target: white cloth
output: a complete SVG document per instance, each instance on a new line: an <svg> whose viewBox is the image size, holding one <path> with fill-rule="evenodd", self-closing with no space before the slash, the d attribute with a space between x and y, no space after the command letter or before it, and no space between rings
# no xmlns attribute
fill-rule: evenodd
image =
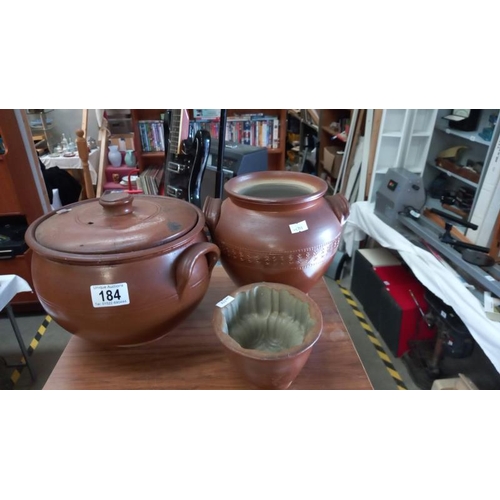
<svg viewBox="0 0 500 500"><path fill-rule="evenodd" d="M0 275L0 311L9 304L10 301L14 298L17 293L24 292L32 292L31 288L27 281L20 277L16 275Z"/></svg>
<svg viewBox="0 0 500 500"><path fill-rule="evenodd" d="M500 373L500 323L492 321L487 317L479 300L475 297L458 277L429 252L413 244L401 234L380 220L374 213L374 205L364 201L352 204L349 217L343 231L343 236L347 253L352 256L357 242L362 241L368 234L383 247L398 251L401 257L408 265L421 283L453 309L462 320L474 338L495 367Z"/></svg>
<svg viewBox="0 0 500 500"><path fill-rule="evenodd" d="M81 160L76 152L74 157L64 157L63 155L55 157L49 155L45 155L40 158L45 167L48 169L56 166L62 169L82 169ZM95 186L97 182L97 178L99 167L99 154L100 148L97 148L89 152L89 161L88 159L90 173L92 182Z"/></svg>

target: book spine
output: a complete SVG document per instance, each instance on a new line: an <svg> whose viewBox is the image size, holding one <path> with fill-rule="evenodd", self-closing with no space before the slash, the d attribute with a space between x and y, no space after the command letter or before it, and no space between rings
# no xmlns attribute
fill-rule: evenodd
<svg viewBox="0 0 500 500"><path fill-rule="evenodd" d="M148 139L149 151L151 152L155 151L154 146L154 139L153 135L152 122L148 122L147 125L147 133Z"/></svg>
<svg viewBox="0 0 500 500"><path fill-rule="evenodd" d="M155 152L158 151L158 144L157 129L156 122L152 122L151 125L152 134L153 144L153 149Z"/></svg>
<svg viewBox="0 0 500 500"><path fill-rule="evenodd" d="M164 152L165 151L164 132L164 128L163 121L159 121L158 124L159 141L160 147L160 151Z"/></svg>
<svg viewBox="0 0 500 500"><path fill-rule="evenodd" d="M146 130L146 123L142 120L139 124L140 135L141 141L142 149L144 152L148 152L148 146Z"/></svg>
<svg viewBox="0 0 500 500"><path fill-rule="evenodd" d="M161 152L162 150L161 142L160 123L162 123L158 121L156 122L155 123L155 133L156 151Z"/></svg>
<svg viewBox="0 0 500 500"><path fill-rule="evenodd" d="M251 125L249 120L245 120L243 126L243 144L250 145L250 137L251 133L250 131Z"/></svg>
<svg viewBox="0 0 500 500"><path fill-rule="evenodd" d="M280 118L277 117L273 118L273 129L272 148L277 150L280 146L279 145L279 138L280 124L279 119Z"/></svg>

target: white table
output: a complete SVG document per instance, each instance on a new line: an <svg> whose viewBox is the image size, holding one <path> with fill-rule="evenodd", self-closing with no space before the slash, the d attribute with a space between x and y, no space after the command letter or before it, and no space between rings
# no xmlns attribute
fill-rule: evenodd
<svg viewBox="0 0 500 500"><path fill-rule="evenodd" d="M45 155L40 158L45 167L48 169L56 166L62 169L73 170L83 170L78 153L75 152L75 156L71 157L66 157L62 155L58 156ZM99 161L100 147L91 151L90 152L88 161L92 184L96 185L99 167Z"/></svg>
<svg viewBox="0 0 500 500"><path fill-rule="evenodd" d="M32 380L35 380L35 374L29 362L28 354L14 315L10 302L19 292L32 292L30 285L22 278L16 275L0 275L0 312L5 308L8 317L12 326L21 350L24 358L25 363L29 370ZM10 365L13 366L24 366L22 365Z"/></svg>
<svg viewBox="0 0 500 500"><path fill-rule="evenodd" d="M374 213L374 204L362 201L351 204L351 212L343 231L343 239L346 245L346 251L351 257L356 249L358 243L364 239L367 235L371 237L383 247L395 250L408 265L421 283L453 309L462 320L471 334L483 350L499 373L500 371L500 323L488 319L479 300L474 296L463 281L429 252L413 244L399 232L386 224Z"/></svg>

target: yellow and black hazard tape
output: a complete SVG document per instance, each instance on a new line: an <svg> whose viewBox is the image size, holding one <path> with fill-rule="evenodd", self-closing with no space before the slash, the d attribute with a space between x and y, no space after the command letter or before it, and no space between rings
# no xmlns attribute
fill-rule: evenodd
<svg viewBox="0 0 500 500"><path fill-rule="evenodd" d="M29 357L34 351L38 346L41 339L45 333L48 326L52 320L51 315L47 315L38 329L34 337L31 341L29 345L26 350ZM20 362L21 366L15 369L11 375L10 379L13 387L15 385L21 376L23 370L26 365L26 361L23 355Z"/></svg>
<svg viewBox="0 0 500 500"><path fill-rule="evenodd" d="M363 313L359 310L358 305L355 300L353 300L349 291L337 282L337 283L347 302L352 308L354 313L358 319L365 332L375 348L380 358L384 364L387 370L395 382L399 390L407 390L407 388L403 381L401 376L396 369L391 361L390 357L388 356L379 340L374 334L373 330L367 321Z"/></svg>

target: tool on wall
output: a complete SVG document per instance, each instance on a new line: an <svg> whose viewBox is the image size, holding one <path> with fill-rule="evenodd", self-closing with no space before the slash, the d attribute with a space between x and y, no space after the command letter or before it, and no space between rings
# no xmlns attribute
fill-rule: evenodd
<svg viewBox="0 0 500 500"><path fill-rule="evenodd" d="M491 248L477 245L456 239L452 236L451 232L453 227L452 223L458 224L470 229L477 230L478 226L463 219L451 215L443 211L431 207L430 212L440 216L445 220L445 232L440 237L441 241L449 244L458 250L465 249L469 249L468 256L470 258L475 255L477 259L479 253L488 254Z"/></svg>
<svg viewBox="0 0 500 500"><path fill-rule="evenodd" d="M455 238L452 234L453 227L452 223L459 224L474 230L478 229L477 225L446 213L437 209L431 208L429 212L438 215L444 219L445 232L440 237L441 241L450 245L461 254L461 258L468 263L479 267L497 281L500 277L500 269L495 265L496 261L490 254L490 247L485 247L477 245Z"/></svg>

